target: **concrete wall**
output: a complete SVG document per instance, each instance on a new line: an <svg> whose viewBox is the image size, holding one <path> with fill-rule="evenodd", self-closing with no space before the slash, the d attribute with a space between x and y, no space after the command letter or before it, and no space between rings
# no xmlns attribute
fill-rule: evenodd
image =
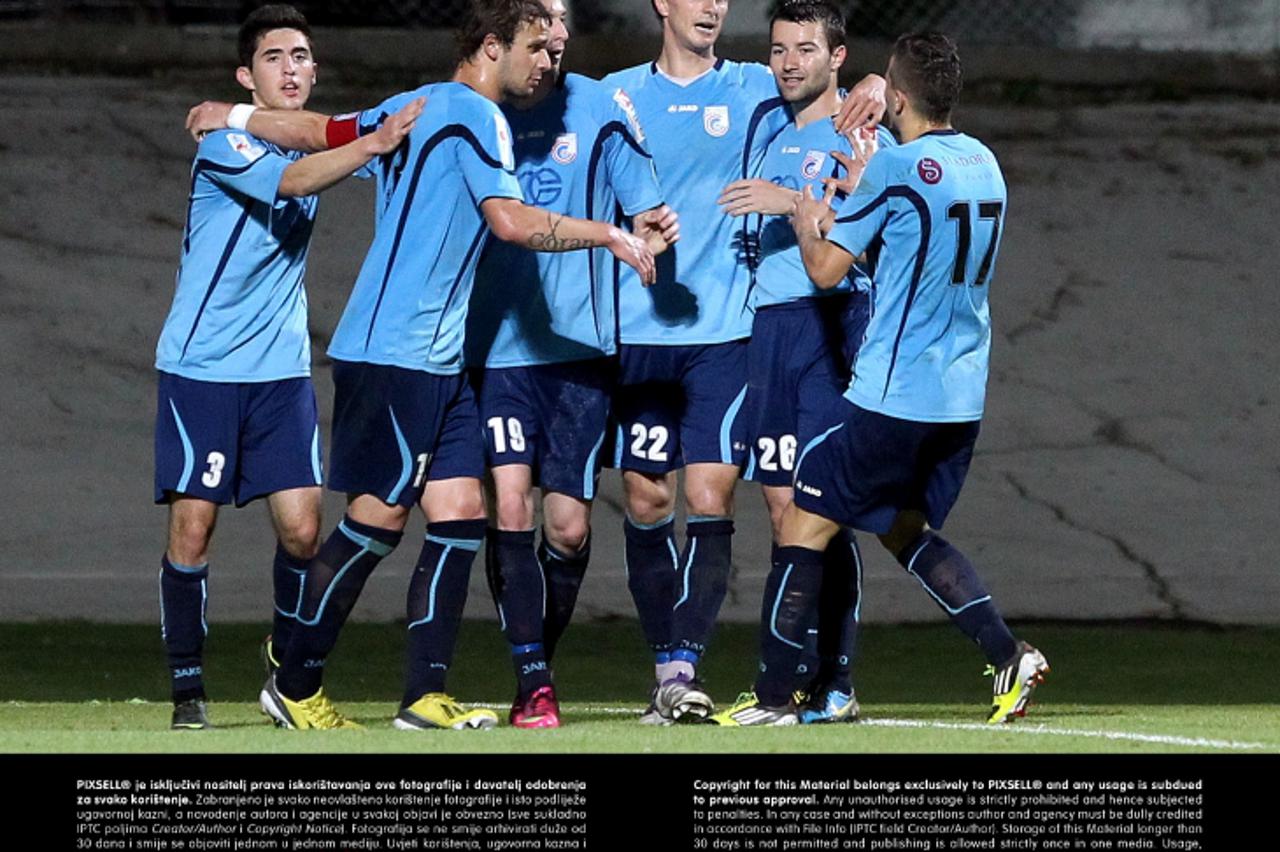
<svg viewBox="0 0 1280 852"><path fill-rule="evenodd" d="M945 533L973 556L1008 615L1046 618L1156 618L1238 623L1280 623L1280 574L1275 569L1275 518L1280 499L1279 349L1272 344L1280 303L1274 199L1280 190L1280 107L1219 100L1184 104L967 108L959 125L988 141L1000 157L1010 184L1009 219L992 296L996 332L988 414L969 482ZM54 77L0 74L0 400L0 478L9 496L0 530L0 619L71 617L152 622L156 616L155 580L165 529L165 510L151 506L152 353L172 292L193 146L180 127L187 106L207 95L229 93L226 78ZM366 185L336 188L324 198L308 277L316 352L322 353L368 243L372 199ZM262 506L223 513L214 547L210 611L214 620L262 620L268 612L271 536ZM583 614L601 617L631 612L621 567L620 496L615 475L605 474L598 508L593 565L584 590ZM768 554L767 521L757 492L743 486L727 618L755 620ZM865 616L871 621L932 620L940 616L920 588L868 540ZM414 555L414 525L404 547L379 569L356 617L398 618ZM316 107L330 112L368 103L382 92L328 86L317 95ZM493 610L477 570L468 612L490 617ZM317 360L316 381L326 419L331 389L325 361ZM327 501L329 524L341 514L340 500Z"/></svg>

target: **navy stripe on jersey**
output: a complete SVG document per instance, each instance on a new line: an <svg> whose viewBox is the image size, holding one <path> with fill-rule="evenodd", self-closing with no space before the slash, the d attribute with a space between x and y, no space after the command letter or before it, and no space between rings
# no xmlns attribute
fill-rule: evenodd
<svg viewBox="0 0 1280 852"><path fill-rule="evenodd" d="M882 394L882 401L887 397L907 319L922 278L931 232L931 218L927 203L914 189L906 185L895 185L888 187L873 200L853 214L835 219L837 223L856 221L864 218L891 198L903 198L913 205L920 220L920 242L913 267L912 275L895 340Z"/></svg>
<svg viewBox="0 0 1280 852"><path fill-rule="evenodd" d="M740 233L748 267L751 271L747 294L747 303L751 304L755 282L755 269L759 262L759 241L764 222L764 214L749 214L743 217ZM751 177L750 155L753 141L759 126L766 116L775 109L787 107L785 100L779 96L761 102L755 109L749 121L742 154L742 163L741 176L743 180ZM755 224L751 226L753 215Z"/></svg>
<svg viewBox="0 0 1280 852"><path fill-rule="evenodd" d="M634 138L626 124L620 121L610 121L601 128L592 147L588 167L585 192L585 219L595 220L594 201L595 183L599 162L603 155L604 146L612 135L619 134L629 146L646 159L652 159L648 151ZM596 289L593 283L590 287L591 305L598 337L603 336L599 324L599 315ZM595 282L595 251L588 249L588 281ZM615 259L615 274L614 279L615 301L618 294L620 269ZM614 218L620 228L624 213L617 203ZM617 314L615 310L615 334L619 333ZM615 340L621 339L615 335Z"/></svg>
<svg viewBox="0 0 1280 852"><path fill-rule="evenodd" d="M441 309L440 320L432 337L431 346L434 347L440 333L444 319L476 252L484 242L488 232L487 222L482 219L481 223L475 235L459 268L458 274L455 278Z"/></svg>
<svg viewBox="0 0 1280 852"><path fill-rule="evenodd" d="M193 166L191 177L191 187L189 193L189 201L184 232L183 249L184 253L189 252L190 248L192 201L194 201L196 182L202 172L207 171L225 174L241 174L259 162L263 158L259 157L252 162L243 166L235 167L223 165L207 159L197 159Z"/></svg>
<svg viewBox="0 0 1280 852"><path fill-rule="evenodd" d="M245 207L234 228L225 247L193 322L183 347L181 357L185 357L187 350L195 335L199 322L239 240L253 207L256 202L250 201Z"/></svg>
<svg viewBox="0 0 1280 852"><path fill-rule="evenodd" d="M412 173L393 241L388 257L378 297L371 313L365 346L369 346L391 272L398 252L412 204L424 166L429 155L438 145L450 138L456 137L470 144L481 161L493 168L504 169L500 161L490 157L472 131L464 125L452 124L442 128L427 140L420 152Z"/></svg>

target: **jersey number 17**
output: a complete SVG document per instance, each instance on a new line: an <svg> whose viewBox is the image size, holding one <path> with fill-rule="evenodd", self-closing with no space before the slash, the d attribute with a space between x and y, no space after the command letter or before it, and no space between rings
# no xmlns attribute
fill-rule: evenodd
<svg viewBox="0 0 1280 852"><path fill-rule="evenodd" d="M952 285L961 285L966 283L968 258L972 237L973 201L956 201L947 208L947 219L956 221L958 232L958 242L951 281ZM980 221L989 219L992 223L990 238L973 283L974 287L985 286L988 282L990 276L992 263L1000 233L1004 202L998 200L977 202L977 217Z"/></svg>

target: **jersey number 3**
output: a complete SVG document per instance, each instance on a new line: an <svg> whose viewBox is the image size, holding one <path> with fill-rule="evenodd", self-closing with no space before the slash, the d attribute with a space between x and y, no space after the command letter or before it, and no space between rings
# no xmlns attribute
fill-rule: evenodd
<svg viewBox="0 0 1280 852"><path fill-rule="evenodd" d="M973 201L956 201L947 208L947 218L956 222L958 231L957 250L954 262L951 283L955 285L966 284L968 259L973 233L972 215ZM990 220L992 224L990 237L972 286L984 286L988 283L995 251L999 239L1004 201L979 201L976 206L979 220Z"/></svg>

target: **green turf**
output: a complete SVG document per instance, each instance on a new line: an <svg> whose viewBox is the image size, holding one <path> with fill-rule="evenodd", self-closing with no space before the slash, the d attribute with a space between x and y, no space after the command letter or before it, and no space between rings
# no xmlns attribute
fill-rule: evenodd
<svg viewBox="0 0 1280 852"><path fill-rule="evenodd" d="M404 629L396 625L351 624L331 662L326 682L342 708L371 730L320 734L286 734L267 727L252 700L262 682L256 648L265 629L255 625L215 625L207 645L206 668L216 732L169 733L166 673L157 630L151 626L52 623L0 626L0 751L70 752L195 751L227 752L315 751L317 735L332 751L454 751L689 752L750 751L897 752L1046 751L1114 753L1235 750L1280 752L1280 687L1265 672L1280 655L1280 628L1219 629L1140 625L1018 625L1018 633L1043 649L1054 669L1027 719L997 731L979 726L990 690L979 655L947 625L867 628L856 675L867 725L780 730L722 730L699 726L651 730L634 722L650 687L651 671L634 621L575 624L557 657L557 680L567 724L559 731L397 733L386 724L399 698ZM502 708L513 692L513 679L494 623L465 623L450 683L458 698ZM716 700L726 702L750 682L755 662L755 630L750 625L721 626L704 673Z"/></svg>

